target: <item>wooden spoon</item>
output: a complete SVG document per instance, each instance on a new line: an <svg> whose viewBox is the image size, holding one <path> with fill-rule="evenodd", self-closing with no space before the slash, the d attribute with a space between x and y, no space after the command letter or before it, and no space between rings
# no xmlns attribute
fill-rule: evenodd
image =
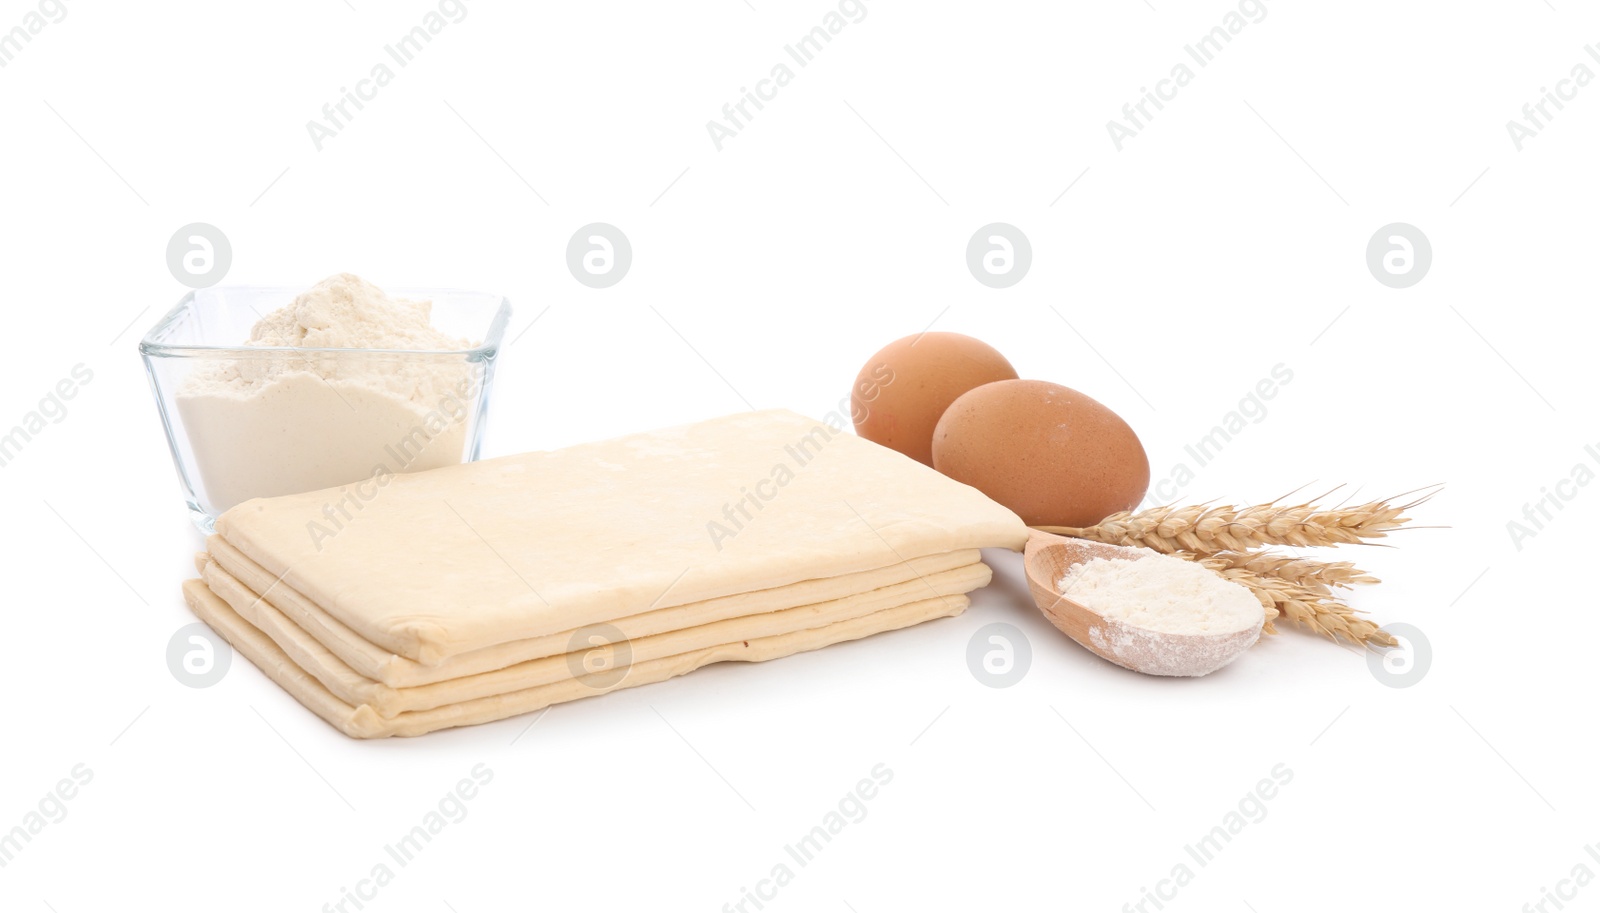
<svg viewBox="0 0 1600 913"><path fill-rule="evenodd" d="M1095 558L1140 560L1156 554L1148 549L1109 545L1081 539L1058 536L1033 530L1024 550L1024 564L1029 587L1040 610L1055 626L1085 648L1110 662L1144 674L1172 676L1202 676L1226 665L1258 640L1265 616L1249 629L1221 634L1184 635L1159 632L1104 617L1060 592L1057 585L1069 568Z"/></svg>

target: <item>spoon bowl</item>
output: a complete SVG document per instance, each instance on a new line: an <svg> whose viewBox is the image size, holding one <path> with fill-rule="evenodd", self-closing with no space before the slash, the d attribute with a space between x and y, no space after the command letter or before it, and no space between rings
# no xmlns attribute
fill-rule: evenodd
<svg viewBox="0 0 1600 913"><path fill-rule="evenodd" d="M1070 568L1096 558L1141 560L1157 554L1147 549L1118 546L1033 531L1024 551L1024 565L1029 587L1037 606L1050 622L1086 649L1111 662L1140 673L1168 676L1202 676L1222 667L1258 641L1265 615L1252 628L1219 634L1188 635L1159 632L1107 618L1060 592L1058 583Z"/></svg>

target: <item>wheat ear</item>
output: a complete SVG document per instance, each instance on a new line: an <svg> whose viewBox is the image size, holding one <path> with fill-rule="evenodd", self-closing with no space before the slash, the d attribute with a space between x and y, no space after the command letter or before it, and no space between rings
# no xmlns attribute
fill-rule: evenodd
<svg viewBox="0 0 1600 913"><path fill-rule="evenodd" d="M1405 504L1393 504L1387 498L1354 507L1326 508L1313 504L1281 505L1274 503L1238 508L1231 505L1215 506L1157 507L1138 512L1118 512L1087 528L1039 527L1042 531L1117 545L1146 547L1168 554L1184 551L1205 555L1228 551L1244 552L1270 545L1309 547L1359 543L1383 537L1410 522L1404 513L1427 499L1427 495Z"/></svg>
<svg viewBox="0 0 1600 913"><path fill-rule="evenodd" d="M1263 551L1249 552L1230 552L1201 556L1186 552L1174 553L1179 557L1200 562L1213 570L1242 569L1261 577L1271 577L1306 586L1351 588L1355 586L1379 584L1380 580L1356 567L1353 562L1345 561L1330 562Z"/></svg>
<svg viewBox="0 0 1600 913"><path fill-rule="evenodd" d="M1267 614L1264 630L1275 633L1272 622L1280 616L1335 641L1343 639L1353 644L1369 644L1394 645L1394 639L1375 624L1332 594L1328 584L1309 579L1302 582L1275 576L1252 569L1249 561L1240 561L1241 555L1226 555L1198 557L1185 555L1227 579L1244 586L1261 602ZM1355 577L1374 580L1358 572Z"/></svg>

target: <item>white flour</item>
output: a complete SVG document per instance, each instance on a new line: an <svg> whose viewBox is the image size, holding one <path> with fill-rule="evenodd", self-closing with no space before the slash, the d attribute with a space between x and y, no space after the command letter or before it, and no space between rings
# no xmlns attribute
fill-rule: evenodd
<svg viewBox="0 0 1600 913"><path fill-rule="evenodd" d="M1095 558L1070 568L1057 585L1060 593L1106 618L1154 632L1181 635L1228 634L1261 627L1264 615L1263 606L1248 590L1195 563L1167 555L1153 555L1140 559L1113 559Z"/></svg>
<svg viewBox="0 0 1600 913"><path fill-rule="evenodd" d="M213 515L247 499L337 487L380 474L427 469L462 462L475 381L470 366L460 359L350 354L272 352L256 356L202 361L183 382L176 403ZM244 346L271 347L458 350L474 343L439 333L430 324L431 302L390 298L380 289L351 274L340 274L326 279L257 323Z"/></svg>

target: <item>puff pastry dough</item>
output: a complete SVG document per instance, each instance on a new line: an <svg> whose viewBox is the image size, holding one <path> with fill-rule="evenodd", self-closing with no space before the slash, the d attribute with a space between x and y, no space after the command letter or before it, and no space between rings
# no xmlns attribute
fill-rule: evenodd
<svg viewBox="0 0 1600 913"><path fill-rule="evenodd" d="M1027 529L1018 517L982 494L896 452L787 410L747 413L555 451L524 454L391 477L383 484L247 501L219 517L215 529L226 542L372 644L428 666L469 651L696 602L897 565L911 558L981 547L1022 547Z"/></svg>

